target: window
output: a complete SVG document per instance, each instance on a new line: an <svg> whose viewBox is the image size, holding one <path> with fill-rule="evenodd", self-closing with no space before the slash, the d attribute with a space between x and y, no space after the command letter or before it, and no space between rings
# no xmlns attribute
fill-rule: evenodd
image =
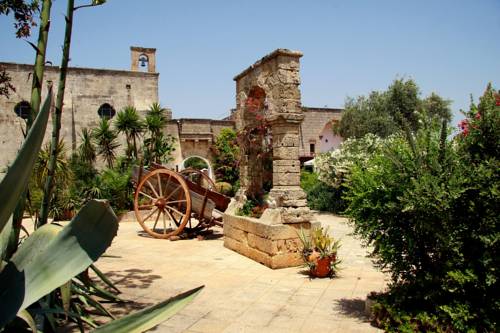
<svg viewBox="0 0 500 333"><path fill-rule="evenodd" d="M29 116L31 109L30 103L29 103L25 101L21 101L14 107L14 111L18 117L23 118L21 119L27 120Z"/></svg>
<svg viewBox="0 0 500 333"><path fill-rule="evenodd" d="M104 103L99 107L98 112L99 117L107 119L110 119L114 117L115 113L116 113L114 108L109 104L108 103Z"/></svg>
<svg viewBox="0 0 500 333"><path fill-rule="evenodd" d="M315 153L315 143L310 143L310 153L313 154Z"/></svg>

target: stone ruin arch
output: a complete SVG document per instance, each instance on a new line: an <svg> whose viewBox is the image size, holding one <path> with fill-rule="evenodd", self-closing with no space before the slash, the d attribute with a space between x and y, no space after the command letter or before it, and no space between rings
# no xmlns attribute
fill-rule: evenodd
<svg viewBox="0 0 500 333"><path fill-rule="evenodd" d="M272 188L269 194L275 208L290 208L281 210L285 216L290 213L295 216L294 221L310 219L307 208L306 195L300 187L300 164L299 159L300 125L304 117L301 105L299 62L302 52L278 49L254 64L235 77L236 85L236 113L235 118L237 131L253 126L256 116L262 116L269 125L272 142ZM262 164L254 158L255 152L245 150L241 161L240 174L241 188L239 194L243 199L246 194L255 192L257 187L262 187Z"/></svg>
<svg viewBox="0 0 500 333"><path fill-rule="evenodd" d="M283 49L277 49L254 64L235 77L236 85L236 108L234 118L240 138L241 159L240 164L240 188L236 196L236 201L231 203L224 215L224 246L253 259L271 268L278 268L302 265L300 251L301 247L297 231L302 228L310 229L312 225L312 215L307 205L306 195L300 187L300 163L299 159L300 137L300 127L304 117L301 105L299 62L302 53ZM242 206L247 197L263 190L265 177L262 160L257 158L262 151L259 147L245 146L249 136L251 141L265 144L266 140L270 141L272 150L272 186L269 192L268 207L259 219L237 215L238 208ZM261 119L265 123L266 131L253 131Z"/></svg>

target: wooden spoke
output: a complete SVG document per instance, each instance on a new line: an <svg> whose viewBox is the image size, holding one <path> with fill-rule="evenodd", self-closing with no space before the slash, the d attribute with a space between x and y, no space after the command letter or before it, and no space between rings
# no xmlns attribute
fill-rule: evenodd
<svg viewBox="0 0 500 333"><path fill-rule="evenodd" d="M139 191L139 193L149 198L154 201L156 199L147 194L141 191Z"/></svg>
<svg viewBox="0 0 500 333"><path fill-rule="evenodd" d="M188 201L184 199L185 200L180 200L170 201L166 202L166 206L167 205L175 203L184 203Z"/></svg>
<svg viewBox="0 0 500 333"><path fill-rule="evenodd" d="M150 209L155 205L151 204L147 204L145 205L140 205L138 208L141 210Z"/></svg>
<svg viewBox="0 0 500 333"><path fill-rule="evenodd" d="M157 178L159 191L160 197L163 197L163 193L161 181L160 174L157 174Z"/></svg>
<svg viewBox="0 0 500 333"><path fill-rule="evenodd" d="M149 181L150 180L146 179L146 182L151 190L153 191L154 195L158 198L160 197L152 185Z"/></svg>
<svg viewBox="0 0 500 333"><path fill-rule="evenodd" d="M159 217L161 213L161 210L158 209L158 214L157 214L153 228L153 232L156 228L156 226L158 222Z"/></svg>
<svg viewBox="0 0 500 333"><path fill-rule="evenodd" d="M178 187L174 190L166 197L165 196L165 200L167 200L177 192L181 189L183 188L180 186Z"/></svg>
<svg viewBox="0 0 500 333"><path fill-rule="evenodd" d="M148 214L146 218L144 218L144 221L147 221L149 218L150 217L153 215L156 210L158 210L158 207L156 207L151 211L152 212Z"/></svg>
<svg viewBox="0 0 500 333"><path fill-rule="evenodd" d="M176 226L179 226L179 222L175 218L168 210L163 211L165 212L165 215L168 214L171 221L172 220Z"/></svg>
<svg viewBox="0 0 500 333"><path fill-rule="evenodd" d="M170 206L167 206L164 208L169 209L178 214L182 216L185 215L185 214L178 210Z"/></svg>
<svg viewBox="0 0 500 333"><path fill-rule="evenodd" d="M164 230L163 228L163 233L166 234L166 231L167 229L165 215L165 210L162 215L163 224Z"/></svg>

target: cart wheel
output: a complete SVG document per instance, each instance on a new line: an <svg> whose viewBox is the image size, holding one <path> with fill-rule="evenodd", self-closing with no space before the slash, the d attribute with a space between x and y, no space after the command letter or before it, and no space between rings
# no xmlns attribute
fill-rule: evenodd
<svg viewBox="0 0 500 333"><path fill-rule="evenodd" d="M216 188L214 181L206 174L202 172L199 170L192 168L186 168L179 172L183 175L183 177L191 181L192 182L197 184L212 191L217 191Z"/></svg>
<svg viewBox="0 0 500 333"><path fill-rule="evenodd" d="M172 236L178 235L184 228L190 219L191 213L191 199L189 190L185 181L182 176L173 171L166 169L158 169L149 173L141 179L137 186L134 198L134 207L136 218L144 230L150 235L156 238L162 238L166 239Z"/></svg>

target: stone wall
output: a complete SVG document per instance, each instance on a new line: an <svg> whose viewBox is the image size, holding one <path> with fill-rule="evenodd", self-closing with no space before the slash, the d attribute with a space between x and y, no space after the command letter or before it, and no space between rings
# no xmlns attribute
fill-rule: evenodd
<svg viewBox="0 0 500 333"><path fill-rule="evenodd" d="M117 112L127 105L133 105L143 114L153 102L158 102L158 73L148 73L116 70L81 68L69 68L67 78L62 119L61 138L65 140L66 147L70 150L79 144L79 134L82 127L94 127L100 119L97 111L102 104L109 103ZM0 168L5 168L15 157L23 138L21 130L24 126L24 121L15 114L14 107L21 101L30 102L32 65L28 65L9 63L0 63L5 68L12 78L12 82L17 91L11 94L10 98L0 97ZM42 96L42 100L46 98L47 81L53 81L54 89L56 93L59 73L59 67L46 67ZM52 126L50 121L45 139L49 140Z"/></svg>

